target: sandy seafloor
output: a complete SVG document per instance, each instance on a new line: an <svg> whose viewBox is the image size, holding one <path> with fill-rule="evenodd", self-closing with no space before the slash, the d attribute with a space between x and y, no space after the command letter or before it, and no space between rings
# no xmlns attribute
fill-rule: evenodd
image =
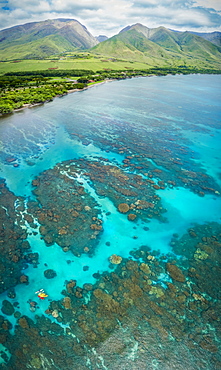
<svg viewBox="0 0 221 370"><path fill-rule="evenodd" d="M0 203L1 292L0 327L0 369L139 369L169 369L221 369L220 345L221 273L221 159L220 144L221 112L220 75L177 75L173 76L137 78L103 84L81 92L75 92L45 105L19 111L0 120ZM48 296L41 301L34 292L44 289Z"/></svg>

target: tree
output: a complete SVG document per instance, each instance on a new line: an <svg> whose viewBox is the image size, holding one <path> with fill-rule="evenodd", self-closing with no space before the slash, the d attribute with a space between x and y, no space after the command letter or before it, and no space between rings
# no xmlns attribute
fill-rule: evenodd
<svg viewBox="0 0 221 370"><path fill-rule="evenodd" d="M13 112L13 109L12 105L8 104L9 103L4 103L0 102L0 114L7 114Z"/></svg>

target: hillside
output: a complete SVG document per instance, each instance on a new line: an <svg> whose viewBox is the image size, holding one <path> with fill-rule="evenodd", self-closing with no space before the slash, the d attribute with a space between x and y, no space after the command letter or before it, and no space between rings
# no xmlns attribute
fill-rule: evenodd
<svg viewBox="0 0 221 370"><path fill-rule="evenodd" d="M156 43L167 50L175 51L179 53L195 57L209 58L220 57L221 48L219 48L212 43L199 36L186 31L187 32L175 32L167 29L163 27L160 27L152 31L152 35L148 39Z"/></svg>
<svg viewBox="0 0 221 370"><path fill-rule="evenodd" d="M108 39L108 37L104 35L100 35L95 38L99 41L97 42L101 42L104 41Z"/></svg>
<svg viewBox="0 0 221 370"><path fill-rule="evenodd" d="M0 60L21 59L43 58L54 54L58 54L67 51L82 50L90 48L97 44L98 42L81 23L76 20L70 19L56 19L54 20L48 20L41 22L35 22L17 26L0 31Z"/></svg>
<svg viewBox="0 0 221 370"><path fill-rule="evenodd" d="M134 24L136 25L126 27L117 35L99 44L92 48L92 52L114 57L119 57L132 60L137 60L151 64L154 63L157 65L178 65L180 64L203 67L210 67L221 68L221 48L199 36L188 32L178 32L169 30L163 27L159 27L155 29L150 29L140 24Z"/></svg>
<svg viewBox="0 0 221 370"><path fill-rule="evenodd" d="M86 50L100 56L104 62L110 60L114 62L116 58L119 62L141 63L148 66L165 67L189 66L198 68L210 68L221 69L221 47L208 40L219 42L220 33L216 32L211 34L204 34L204 38L197 34L190 32L182 32L170 30L164 27L153 28L149 28L139 23L125 28L118 34L108 39L104 36L95 37L91 35L87 28L76 20L72 19L56 19L24 24L0 31L0 61L15 61L25 59L41 59L69 52L74 52Z"/></svg>
<svg viewBox="0 0 221 370"><path fill-rule="evenodd" d="M193 32L191 31L190 33L197 35L204 38L205 39L213 43L218 46L221 46L221 32L217 32L217 31L209 33L201 33Z"/></svg>
<svg viewBox="0 0 221 370"><path fill-rule="evenodd" d="M170 60L172 58L172 54L163 48L149 40L143 35L135 30L131 29L131 30L121 33L99 44L91 49L92 52L110 57L113 57L131 61L137 61L151 65L159 66Z"/></svg>

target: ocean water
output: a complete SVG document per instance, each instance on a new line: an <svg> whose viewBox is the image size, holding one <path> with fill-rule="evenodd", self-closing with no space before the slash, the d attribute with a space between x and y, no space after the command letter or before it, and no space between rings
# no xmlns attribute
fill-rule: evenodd
<svg viewBox="0 0 221 370"><path fill-rule="evenodd" d="M37 368L42 369L212 369L221 369L219 317L220 304L221 240L221 110L220 75L177 75L161 77L143 77L106 83L56 99L50 103L19 111L0 120L0 134L1 220L1 245L3 258L0 266L2 285L0 320L2 344L0 366L15 369ZM49 297L40 301L35 292L43 288ZM110 263L110 257L115 254L123 259L120 264ZM47 278L44 272L49 269L56 273ZM119 206L123 202L127 211L120 212ZM24 248L24 241L29 243L29 249ZM26 280L19 279L25 275Z"/></svg>

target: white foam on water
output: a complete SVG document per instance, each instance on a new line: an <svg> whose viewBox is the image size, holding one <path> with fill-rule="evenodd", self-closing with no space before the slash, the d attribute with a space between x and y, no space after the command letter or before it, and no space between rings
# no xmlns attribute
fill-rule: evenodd
<svg viewBox="0 0 221 370"><path fill-rule="evenodd" d="M22 157L19 167L15 167L3 164L1 165L0 176L6 179L6 183L10 191L11 191L18 196L32 197L32 190L30 184L32 180L42 172L50 168L53 168L56 164L66 160L72 160L82 157L103 157L112 161L117 161L122 162L125 156L111 152L107 153L91 143L86 146L76 139L71 139L65 130L63 126L60 126L57 131L54 144L45 144L48 149L43 152L37 160L35 156L28 159L32 162L35 162L33 166L28 165L26 161Z"/></svg>

